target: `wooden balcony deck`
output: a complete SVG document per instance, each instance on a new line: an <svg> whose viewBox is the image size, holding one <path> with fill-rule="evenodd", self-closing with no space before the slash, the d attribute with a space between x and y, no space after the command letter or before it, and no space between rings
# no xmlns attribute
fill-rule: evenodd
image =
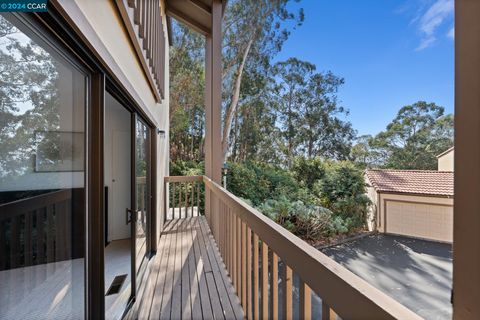
<svg viewBox="0 0 480 320"><path fill-rule="evenodd" d="M147 282L145 291L141 298L138 315L138 319L243 319L244 317L241 305L230 280L207 222L204 216L170 220L164 228L149 278Z"/></svg>

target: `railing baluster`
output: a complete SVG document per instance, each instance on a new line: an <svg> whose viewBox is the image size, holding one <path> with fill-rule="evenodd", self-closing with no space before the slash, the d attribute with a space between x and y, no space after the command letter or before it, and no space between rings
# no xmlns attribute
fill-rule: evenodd
<svg viewBox="0 0 480 320"><path fill-rule="evenodd" d="M248 226L247 229L247 249L246 247L247 255L247 315L248 319L252 319L252 234L251 230Z"/></svg>
<svg viewBox="0 0 480 320"><path fill-rule="evenodd" d="M283 295L284 299L283 304L284 318L288 320L291 320L293 315L292 308L292 290L293 274L291 268L283 261L284 265L283 284Z"/></svg>
<svg viewBox="0 0 480 320"><path fill-rule="evenodd" d="M259 319L259 239L258 235L254 232L253 241L253 248L254 252L253 257L253 272L254 276L253 281L253 319Z"/></svg>
<svg viewBox="0 0 480 320"><path fill-rule="evenodd" d="M43 209L36 210L36 224L37 240L36 238L37 246L37 259L36 263L41 264L46 262L45 255L45 224L46 218L44 212L45 214L45 208L41 208Z"/></svg>
<svg viewBox="0 0 480 320"><path fill-rule="evenodd" d="M201 182L197 183L197 215L200 216L200 183Z"/></svg>
<svg viewBox="0 0 480 320"><path fill-rule="evenodd" d="M25 218L24 241L24 248L25 266L33 265L32 264L33 256L32 227L32 216L35 212L29 212L25 214Z"/></svg>
<svg viewBox="0 0 480 320"><path fill-rule="evenodd" d="M272 277L271 285L272 287L271 291L272 301L272 318L273 320L277 320L278 318L278 255L274 252L272 252L272 269L271 267Z"/></svg>
<svg viewBox="0 0 480 320"><path fill-rule="evenodd" d="M187 183L183 184L185 185L185 218L188 218L189 216L188 212L189 206L189 198L188 200L189 193L188 188L189 184Z"/></svg>
<svg viewBox="0 0 480 320"><path fill-rule="evenodd" d="M232 238L233 250L233 261L232 265L233 269L233 282L235 289L238 295L238 274L237 276L238 270L238 264L237 266L238 254L239 254L237 248L238 248L237 223L237 217L234 213L232 221L233 236Z"/></svg>
<svg viewBox="0 0 480 320"><path fill-rule="evenodd" d="M337 316L335 312L330 307L328 304L322 301L322 320L336 320L337 318Z"/></svg>
<svg viewBox="0 0 480 320"><path fill-rule="evenodd" d="M141 9L142 1L140 0L136 0L136 4L134 10L134 22L136 25L140 25L141 19L140 20L141 13Z"/></svg>
<svg viewBox="0 0 480 320"><path fill-rule="evenodd" d="M10 245L10 268L14 268L18 266L20 263L19 259L20 239L20 221L19 221L21 216L15 216L10 219L11 223L10 228L11 232Z"/></svg>
<svg viewBox="0 0 480 320"><path fill-rule="evenodd" d="M237 256L238 254L237 261L237 293L240 299L241 297L241 260L242 262L241 255L241 221L239 217L237 217L237 225L236 229L237 243Z"/></svg>
<svg viewBox="0 0 480 320"><path fill-rule="evenodd" d="M0 221L0 271L5 269L6 267L6 262L7 258L6 253L6 241L5 237L6 237L5 223L4 221Z"/></svg>
<svg viewBox="0 0 480 320"><path fill-rule="evenodd" d="M65 239L64 233L65 229L65 217L67 208L65 202L60 202L62 203L57 204L55 210L55 253L56 261L63 259L64 252L63 251L65 247L63 242Z"/></svg>
<svg viewBox="0 0 480 320"><path fill-rule="evenodd" d="M175 219L176 204L175 201L176 187L175 189L176 183L174 182L171 183L172 189L172 207L171 205L172 213L172 219Z"/></svg>
<svg viewBox="0 0 480 320"><path fill-rule="evenodd" d="M300 301L299 305L300 311L300 319L304 319L307 320L311 319L311 290L309 286L302 280L300 280Z"/></svg>
<svg viewBox="0 0 480 320"><path fill-rule="evenodd" d="M179 219L183 218L182 217L182 211L183 201L182 197L183 189L183 184L180 182L178 183L179 187L178 186L179 193L178 197L179 215Z"/></svg>
<svg viewBox="0 0 480 320"><path fill-rule="evenodd" d="M247 292L247 288L246 284L247 280L246 274L247 276L246 265L247 267L246 256L246 226L244 222L242 220L241 227L241 249L242 251L241 256L242 263L241 261L242 279L241 286L242 288L241 293L242 291L241 297L242 305L244 310L244 314L247 314L246 304L247 300L246 294Z"/></svg>
<svg viewBox="0 0 480 320"><path fill-rule="evenodd" d="M55 259L54 254L54 222L53 209L54 205L49 205L47 208L47 243L46 250L47 248L47 263L54 262Z"/></svg>
<svg viewBox="0 0 480 320"><path fill-rule="evenodd" d="M192 199L190 201L192 202L191 207L192 213L192 217L196 216L193 213L193 205L195 202L195 183L196 183L194 179L192 182Z"/></svg>
<svg viewBox="0 0 480 320"><path fill-rule="evenodd" d="M269 311L268 313L269 306L268 301L269 301L268 296L268 280L269 282L268 275L268 246L263 240L262 242L262 319L267 319Z"/></svg>

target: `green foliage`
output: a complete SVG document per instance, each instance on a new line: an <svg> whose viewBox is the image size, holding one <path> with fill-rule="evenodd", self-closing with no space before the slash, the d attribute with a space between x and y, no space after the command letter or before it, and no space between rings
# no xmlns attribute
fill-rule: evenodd
<svg viewBox="0 0 480 320"><path fill-rule="evenodd" d="M286 167L291 167L294 156L303 155L309 158L320 156L325 158L345 160L350 156L351 142L355 134L350 122L342 120L341 117L348 114L347 110L338 103L337 94L339 87L345 83L343 79L336 76L331 72L316 73L316 66L308 62L293 58L287 60L279 62L273 66L273 74L275 81L272 100L274 104L278 120L278 129L281 139L281 146L280 151L284 158Z"/></svg>
<svg viewBox="0 0 480 320"><path fill-rule="evenodd" d="M170 176L186 176L203 175L204 173L204 162L187 161L179 160L174 162L170 162Z"/></svg>
<svg viewBox="0 0 480 320"><path fill-rule="evenodd" d="M315 182L319 180L324 178L326 171L324 161L322 161L320 157L316 157L309 159L302 157L296 157L293 163L292 170L297 180L304 182L309 189L313 188Z"/></svg>
<svg viewBox="0 0 480 320"><path fill-rule="evenodd" d="M248 162L243 164L235 163L229 163L229 170L227 178L227 185L228 189L238 196L249 200L255 205L259 205L268 199L274 199L282 195L288 194L294 197L303 198L308 197L299 185L291 173L281 168L266 164L252 162Z"/></svg>
<svg viewBox="0 0 480 320"><path fill-rule="evenodd" d="M256 162L238 163L231 163L227 179L227 186L230 191L241 198L247 199L263 213L295 234L309 241L317 241L322 238L337 234L346 233L362 228L366 225L367 211L370 202L365 193L365 184L362 171L349 161L336 162L323 160L318 157L311 159L303 157L297 157L291 171L281 168Z"/></svg>
<svg viewBox="0 0 480 320"><path fill-rule="evenodd" d="M396 116L384 131L373 137L369 136L360 137L352 152L352 157L365 167L380 167L400 169L408 169L435 170L437 166L437 155L453 146L454 120L452 114L444 115L444 108L433 103L428 103L421 101L401 108Z"/></svg>
<svg viewBox="0 0 480 320"><path fill-rule="evenodd" d="M182 160L193 160L199 162L202 158L202 152L204 129L204 87L205 83L204 64L204 58L205 38L179 23L173 22L172 24L173 46L170 47L170 125L170 156L173 161Z"/></svg>
<svg viewBox="0 0 480 320"><path fill-rule="evenodd" d="M332 162L328 163L326 173L324 179L317 181L314 186L314 192L320 199L322 205L335 213L335 215L343 218L350 224L348 228L356 226L358 227L366 225L368 208L371 203L369 199L366 195L366 189L363 172L356 167L351 162L344 161L340 162Z"/></svg>
<svg viewBox="0 0 480 320"><path fill-rule="evenodd" d="M347 233L349 230L349 223L339 216L335 216L333 212L320 206L305 204L301 201L296 201L292 202L286 196L280 196L277 200L270 199L258 207L259 210L271 219L296 235L307 241L316 242L321 239L327 237L337 234Z"/></svg>

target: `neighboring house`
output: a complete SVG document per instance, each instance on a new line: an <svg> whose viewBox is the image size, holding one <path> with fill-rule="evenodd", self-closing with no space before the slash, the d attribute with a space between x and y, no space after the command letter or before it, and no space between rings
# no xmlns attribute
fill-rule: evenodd
<svg viewBox="0 0 480 320"><path fill-rule="evenodd" d="M454 195L453 180L454 176L453 172L420 170L377 170L366 170L367 192L373 204L371 212L371 229L376 229L381 232L438 241L453 242L453 213Z"/></svg>
<svg viewBox="0 0 480 320"><path fill-rule="evenodd" d="M221 187L222 17L226 0L49 0L46 13L0 13L0 78L1 82L0 135L0 319L198 319L293 318L293 310L300 319L335 319L337 314L343 319L421 319L416 314L275 223ZM479 212L480 175L478 138L479 131L480 43L478 39L480 5L478 1L457 0L456 5L456 118L463 125L456 127L457 161L463 165L459 169L456 209L464 211L455 217L456 234L454 256L454 319L479 319L480 286L475 284L480 269ZM205 177L168 177L169 149L169 98L168 17L177 19L205 37ZM442 201L452 201L453 191L446 186ZM174 221L168 221L167 212L180 212ZM199 210L205 215L192 217Z"/></svg>
<svg viewBox="0 0 480 320"><path fill-rule="evenodd" d="M437 156L438 164L438 171L454 171L454 147L451 147Z"/></svg>

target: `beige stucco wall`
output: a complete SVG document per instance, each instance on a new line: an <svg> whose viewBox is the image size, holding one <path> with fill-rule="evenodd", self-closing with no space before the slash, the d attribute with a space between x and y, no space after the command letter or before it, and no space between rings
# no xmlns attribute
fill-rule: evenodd
<svg viewBox="0 0 480 320"><path fill-rule="evenodd" d="M148 81L140 64L137 58L136 52L130 41L129 35L123 25L123 21L113 0L74 0L76 4L95 31L102 42L138 95L142 101L142 105L147 109L146 113L152 115L154 121L160 130L165 130L166 134L163 138L158 135L157 154L157 223L157 230L161 230L163 219L163 196L164 176L169 174L169 138L168 134L169 130L169 90L168 45L165 46L165 84L165 97L163 101L157 103L149 85ZM168 44L168 38L166 20L163 0L162 3L162 12L165 35Z"/></svg>
<svg viewBox="0 0 480 320"><path fill-rule="evenodd" d="M454 149L453 149L439 157L438 158L438 170L441 171L454 171Z"/></svg>
<svg viewBox="0 0 480 320"><path fill-rule="evenodd" d="M396 194L384 194L380 193L378 197L378 201L376 214L377 220L377 227L379 232L391 232L393 229L397 233L409 236L415 236L440 241L451 242L453 234L453 208L454 200L451 198L445 198ZM390 205L390 210L399 210L398 207L392 208L392 203L403 205L404 216L397 218L387 217L386 210ZM445 229L451 230L451 233L445 233ZM435 227L433 226L439 223L443 225Z"/></svg>

